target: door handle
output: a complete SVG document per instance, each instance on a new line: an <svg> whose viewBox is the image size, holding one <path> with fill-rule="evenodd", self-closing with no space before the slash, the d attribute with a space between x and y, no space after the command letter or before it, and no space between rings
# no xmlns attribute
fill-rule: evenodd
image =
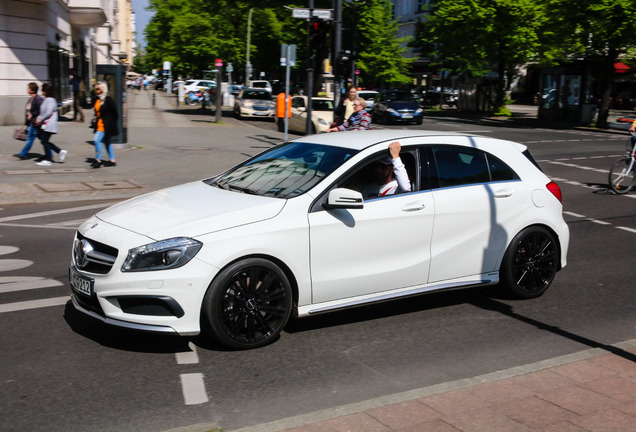
<svg viewBox="0 0 636 432"><path fill-rule="evenodd" d="M509 197L513 195L513 191L509 189L503 189L495 192L494 195L495 198L504 198Z"/></svg>
<svg viewBox="0 0 636 432"><path fill-rule="evenodd" d="M403 207L402 206L402 211L406 212L410 212L423 210L426 206L424 202L415 202L407 204Z"/></svg>

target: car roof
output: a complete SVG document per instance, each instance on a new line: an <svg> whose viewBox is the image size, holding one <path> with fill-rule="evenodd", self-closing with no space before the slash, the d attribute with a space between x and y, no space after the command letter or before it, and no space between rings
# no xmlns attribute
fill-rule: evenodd
<svg viewBox="0 0 636 432"><path fill-rule="evenodd" d="M478 135L453 132L418 130L406 130L376 130L354 131L318 134L299 138L292 141L301 142L310 142L316 144L320 144L353 149L359 151L382 142L391 141L410 138L443 136L462 137L478 137ZM479 136L484 140L511 145L515 145L521 150L526 149L524 145L510 141L501 140L493 138Z"/></svg>

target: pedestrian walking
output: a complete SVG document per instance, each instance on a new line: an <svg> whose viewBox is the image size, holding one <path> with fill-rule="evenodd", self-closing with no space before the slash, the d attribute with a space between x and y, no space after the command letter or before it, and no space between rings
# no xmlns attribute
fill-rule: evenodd
<svg viewBox="0 0 636 432"><path fill-rule="evenodd" d="M84 122L84 114L82 110L82 106L80 98L80 92L81 78L77 74L76 70L72 68L69 83L72 89L73 95L73 111L74 109L73 121L77 121Z"/></svg>
<svg viewBox="0 0 636 432"><path fill-rule="evenodd" d="M113 136L118 134L118 113L116 105L112 98L108 94L108 85L104 82L98 82L95 86L96 100L94 106L95 115L97 120L94 136L94 142L96 153L95 161L91 165L92 168L99 168L102 166L116 166L116 161L111 139ZM102 158L103 146L107 147L106 148L109 160L102 164Z"/></svg>
<svg viewBox="0 0 636 432"><path fill-rule="evenodd" d="M36 137L38 136L38 129L35 125L35 121L40 113L40 109L43 99L38 93L39 87L35 82L32 82L27 85L27 93L29 94L29 98L26 104L25 113L25 126L27 126L27 136L25 144L23 148L19 153L13 156L23 160L28 159L28 154Z"/></svg>
<svg viewBox="0 0 636 432"><path fill-rule="evenodd" d="M39 130L39 136L44 148L44 158L36 164L40 166L49 166L52 164L53 152L58 153L60 163L64 160L67 154L67 150L61 149L50 141L51 136L58 133L58 105L55 98L53 86L48 83L42 84L42 92L45 98L40 107L40 112L35 121L35 125Z"/></svg>

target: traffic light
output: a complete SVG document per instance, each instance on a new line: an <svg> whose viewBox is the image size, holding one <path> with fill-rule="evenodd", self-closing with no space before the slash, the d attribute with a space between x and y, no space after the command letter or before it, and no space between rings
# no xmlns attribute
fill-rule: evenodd
<svg viewBox="0 0 636 432"><path fill-rule="evenodd" d="M309 44L312 49L317 50L321 48L325 42L327 30L327 23L324 21L314 17L311 20L310 25L310 29Z"/></svg>

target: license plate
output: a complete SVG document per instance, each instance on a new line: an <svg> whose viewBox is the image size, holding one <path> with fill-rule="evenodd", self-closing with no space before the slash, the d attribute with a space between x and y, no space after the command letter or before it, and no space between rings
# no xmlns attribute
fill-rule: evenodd
<svg viewBox="0 0 636 432"><path fill-rule="evenodd" d="M410 119L413 118L413 115L409 114L404 114L403 113L402 118L406 119Z"/></svg>
<svg viewBox="0 0 636 432"><path fill-rule="evenodd" d="M69 274L69 278L71 286L74 291L87 296L92 296L94 280L86 278L78 274L72 269L70 269Z"/></svg>
<svg viewBox="0 0 636 432"><path fill-rule="evenodd" d="M263 112L255 111L254 114L256 116L265 116L269 114L267 112Z"/></svg>

